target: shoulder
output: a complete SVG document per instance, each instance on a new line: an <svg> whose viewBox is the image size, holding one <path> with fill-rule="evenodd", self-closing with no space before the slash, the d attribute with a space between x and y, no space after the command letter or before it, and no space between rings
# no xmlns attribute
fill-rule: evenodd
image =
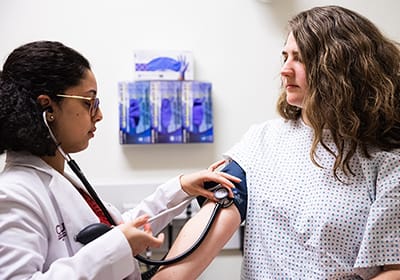
<svg viewBox="0 0 400 280"><path fill-rule="evenodd" d="M7 154L7 159L5 168L0 174L0 200L4 202L5 200L14 201L21 201L31 202L40 200L40 197L46 197L46 190L42 186L49 183L51 181L52 177L50 173L44 171L41 166L36 166L33 161L24 156L14 154L12 155Z"/></svg>
<svg viewBox="0 0 400 280"><path fill-rule="evenodd" d="M400 174L400 149L393 149L395 150L387 151L376 151L371 153L371 157L374 164L376 166L381 170L384 169L383 171L387 171L391 170L395 171L396 174Z"/></svg>
<svg viewBox="0 0 400 280"><path fill-rule="evenodd" d="M252 139L257 139L267 137L273 137L280 134L285 133L290 130L301 128L305 127L300 120L293 121L291 120L285 120L281 118L277 118L279 119L275 119L269 120L264 122L251 125L247 132L244 136Z"/></svg>
<svg viewBox="0 0 400 280"><path fill-rule="evenodd" d="M37 176L33 176L32 173L28 173L21 170L22 171L8 172L0 176L0 205L8 202L27 204L31 205L41 200L46 197L45 189L41 187L43 183Z"/></svg>
<svg viewBox="0 0 400 280"><path fill-rule="evenodd" d="M371 148L369 157L365 157L365 155L358 149L356 159L358 161L363 171L364 176L370 178L371 181L376 183L377 186L381 186L378 190L384 185L397 188L400 186L400 149L396 149L388 151L378 150L379 149L372 150Z"/></svg>
<svg viewBox="0 0 400 280"><path fill-rule="evenodd" d="M274 149L279 142L286 136L288 131L299 125L296 121L287 121L281 118L279 118L252 125L244 135L239 142L234 145L224 156L227 157L232 158L244 165L248 161L258 157L268 150Z"/></svg>
<svg viewBox="0 0 400 280"><path fill-rule="evenodd" d="M372 166L377 166L391 164L398 166L399 166L400 162L400 149L395 149L387 151L373 148L369 150L370 157L366 159L363 155L362 151L358 150L359 158L362 158L363 161L372 162ZM400 173L400 168L399 171Z"/></svg>

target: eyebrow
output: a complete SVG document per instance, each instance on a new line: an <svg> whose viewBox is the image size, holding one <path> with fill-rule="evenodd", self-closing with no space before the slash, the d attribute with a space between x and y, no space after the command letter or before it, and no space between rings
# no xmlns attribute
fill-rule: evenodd
<svg viewBox="0 0 400 280"><path fill-rule="evenodd" d="M284 50L282 50L281 54L283 55L287 55L290 53ZM292 54L297 55L301 54L298 52L300 51L292 51Z"/></svg>
<svg viewBox="0 0 400 280"><path fill-rule="evenodd" d="M83 93L85 93L90 94L96 96L97 95L97 91L93 89L91 90L89 90Z"/></svg>

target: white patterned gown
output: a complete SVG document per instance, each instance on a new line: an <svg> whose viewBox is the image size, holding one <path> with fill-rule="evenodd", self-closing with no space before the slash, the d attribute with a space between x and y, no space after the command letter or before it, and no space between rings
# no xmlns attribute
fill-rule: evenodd
<svg viewBox="0 0 400 280"><path fill-rule="evenodd" d="M252 126L240 142L233 147L226 155L239 163L246 173L248 190L248 204L244 243L244 256L241 279L306 279L367 279L379 273L381 266L387 264L400 264L400 150L389 151L371 151L371 158L367 159L358 150L349 164L355 176L346 177L342 172L337 173L344 183L335 179L332 170L334 159L322 146L318 146L316 160L322 168L312 163L310 156L313 130L301 121L286 121L278 119ZM325 130L323 139L329 147L335 150L330 134Z"/></svg>

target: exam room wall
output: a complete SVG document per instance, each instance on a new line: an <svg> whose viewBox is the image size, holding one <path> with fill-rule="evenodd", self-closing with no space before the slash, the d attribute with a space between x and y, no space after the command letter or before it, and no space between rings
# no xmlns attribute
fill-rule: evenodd
<svg viewBox="0 0 400 280"><path fill-rule="evenodd" d="M58 40L78 50L89 59L98 82L98 92L104 117L89 147L85 152L73 155L93 185L131 185L136 187L142 184L147 186L162 182L175 175L205 168L212 162L221 158L222 153L238 141L251 124L276 117L275 104L279 90L280 53L286 36L285 24L290 17L300 11L317 5L338 4L356 10L368 17L393 39L400 41L400 32L398 16L400 1L396 0L373 1L369 0L318 1L314 0L275 0L265 3L255 0L124 0L113 1L99 0L34 0L0 0L0 61L2 65L8 54L17 46L35 40ZM136 49L191 50L195 59L195 79L212 82L215 142L211 144L165 144L141 146L120 146L118 138L118 109L117 82L133 78L133 51ZM205 279L239 279L237 257L224 256L213 263ZM221 277L217 274L224 263L228 268ZM123 197L123 193L112 193L107 199L113 201L112 195ZM0 170L4 165L4 154L0 159ZM229 271L233 276L226 277Z"/></svg>
<svg viewBox="0 0 400 280"><path fill-rule="evenodd" d="M158 183L178 174L200 169L221 158L222 153L239 140L250 124L276 117L275 104L279 89L280 52L286 35L285 24L288 18L299 11L317 5L338 4L357 10L374 21L389 35L400 41L400 30L397 12L400 8L398 0L375 1L369 0L349 1L273 0L267 4L254 0L148 0L144 1L132 0L107 1L103 0L68 1L51 0L0 0L0 61L2 65L6 57L15 47L33 40L58 40L82 52L90 61L98 82L98 91L104 116L103 121L98 124L98 129L87 150L74 156L93 184L125 184ZM181 49L193 51L195 61L195 79L213 82L214 140L213 144L166 144L134 146L121 146L118 139L118 108L117 85L118 81L133 79L133 49ZM4 155L0 159L0 169L4 164Z"/></svg>

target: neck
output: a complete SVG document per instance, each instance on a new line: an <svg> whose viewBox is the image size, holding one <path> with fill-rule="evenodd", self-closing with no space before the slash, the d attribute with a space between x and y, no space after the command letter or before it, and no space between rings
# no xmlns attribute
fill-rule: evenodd
<svg viewBox="0 0 400 280"><path fill-rule="evenodd" d="M301 117L303 121L306 125L310 126L310 124L305 112L305 110L302 110L301 115Z"/></svg>
<svg viewBox="0 0 400 280"><path fill-rule="evenodd" d="M65 159L64 158L59 152L57 149L56 152L55 156L45 156L41 157L43 161L44 161L49 165L52 167L61 174L64 174Z"/></svg>

